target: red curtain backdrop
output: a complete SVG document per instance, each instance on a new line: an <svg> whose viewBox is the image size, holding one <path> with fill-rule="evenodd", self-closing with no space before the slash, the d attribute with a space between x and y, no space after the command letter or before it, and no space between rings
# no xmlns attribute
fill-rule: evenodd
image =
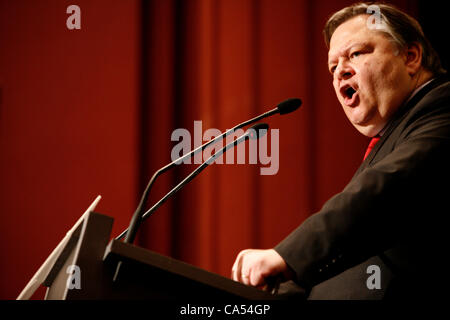
<svg viewBox="0 0 450 320"><path fill-rule="evenodd" d="M361 161L368 140L355 131L344 115L336 99L327 69L327 53L321 31L328 16L352 1L236 0L69 1L21 1L0 0L0 299L14 299L57 244L98 194L103 196L97 211L114 218L113 237L126 228L143 190L153 172L171 161L171 150L177 142L170 141L174 129L185 128L194 136L194 121L202 121L203 132L212 127L224 131L241 122L268 110L286 98L299 97L304 101L302 107L293 114L268 118L270 129L279 129L279 171L274 175L260 175L262 165L240 164L213 164L142 224L136 244L228 277L235 257L241 249L273 247L306 218L319 209L326 200L344 187ZM198 165L180 165L158 179L153 189L148 206L154 203ZM81 8L81 30L68 30L66 7L75 3ZM393 3L415 16L415 3L399 0Z"/></svg>

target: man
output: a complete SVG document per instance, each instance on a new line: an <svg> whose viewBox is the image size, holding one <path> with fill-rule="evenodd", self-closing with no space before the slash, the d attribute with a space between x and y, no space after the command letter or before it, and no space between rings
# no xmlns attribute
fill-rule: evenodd
<svg viewBox="0 0 450 320"><path fill-rule="evenodd" d="M419 24L412 18L392 6L380 4L355 4L336 13L328 20L324 30L325 40L329 48L328 65L336 94L348 119L361 134L373 138L366 158L344 190L327 201L319 212L312 215L273 249L263 250L248 249L240 252L232 268L232 278L245 284L261 287L269 283L269 279L276 277L286 280L292 280L305 290L310 299L373 299L438 297L437 291L447 281L446 256L448 239L445 237L450 206L447 200L450 174L450 86L436 54L424 36Z"/></svg>

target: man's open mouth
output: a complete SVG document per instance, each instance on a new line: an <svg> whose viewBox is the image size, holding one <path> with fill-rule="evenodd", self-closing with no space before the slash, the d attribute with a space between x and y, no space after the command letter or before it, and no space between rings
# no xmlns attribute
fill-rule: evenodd
<svg viewBox="0 0 450 320"><path fill-rule="evenodd" d="M350 99L354 96L352 95L357 91L352 87L350 87L346 89L345 92L346 96Z"/></svg>
<svg viewBox="0 0 450 320"><path fill-rule="evenodd" d="M356 100L356 96L357 89L350 85L346 85L342 87L340 91L344 99L344 103L348 106L353 106Z"/></svg>

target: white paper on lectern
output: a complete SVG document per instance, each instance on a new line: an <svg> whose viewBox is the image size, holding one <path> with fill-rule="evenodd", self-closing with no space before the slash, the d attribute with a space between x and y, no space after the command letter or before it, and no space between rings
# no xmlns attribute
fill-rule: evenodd
<svg viewBox="0 0 450 320"><path fill-rule="evenodd" d="M17 298L17 300L26 300L30 299L39 286L44 282L59 256L66 245L70 239L73 233L83 221L88 214L94 210L101 198L100 194L92 203L85 212L74 225L66 234L65 236L44 262L28 283Z"/></svg>

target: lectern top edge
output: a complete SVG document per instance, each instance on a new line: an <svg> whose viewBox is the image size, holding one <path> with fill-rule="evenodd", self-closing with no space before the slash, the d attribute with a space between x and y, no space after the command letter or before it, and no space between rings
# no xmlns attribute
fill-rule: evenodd
<svg viewBox="0 0 450 320"><path fill-rule="evenodd" d="M187 263L139 247L116 240L111 240L106 249L104 258L105 262L118 261L132 261L147 265L148 267L159 269L169 273L181 276L206 285L212 287L225 291L235 296L250 300L276 300L279 298L267 292L243 284L222 276L197 267Z"/></svg>

